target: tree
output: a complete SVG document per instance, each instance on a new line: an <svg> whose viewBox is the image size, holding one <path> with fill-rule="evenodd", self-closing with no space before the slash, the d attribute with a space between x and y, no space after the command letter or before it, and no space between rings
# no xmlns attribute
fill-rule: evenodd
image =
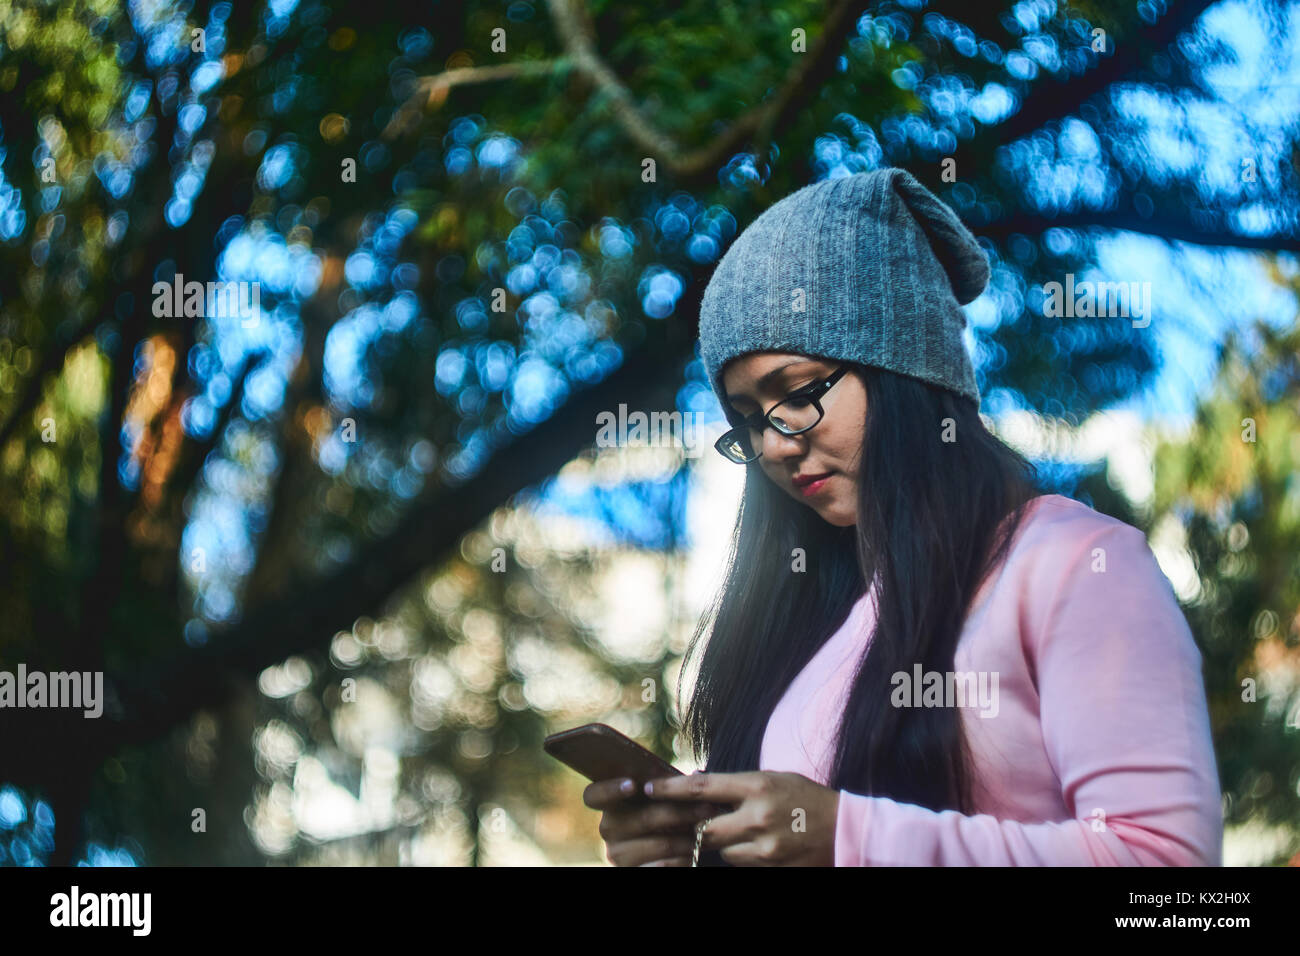
<svg viewBox="0 0 1300 956"><path fill-rule="evenodd" d="M1290 827L1290 843L1275 863L1300 852L1300 795L1300 681L1300 484L1300 323L1279 330L1258 322L1249 341L1233 333L1221 348L1221 366L1213 386L1199 404L1190 434L1161 442L1156 451L1156 490L1151 524L1169 519L1181 530L1195 566L1195 593L1186 610L1203 655L1218 763L1224 785L1226 826L1253 820ZM1300 282L1273 269L1275 280L1300 294Z"/></svg>
<svg viewBox="0 0 1300 956"><path fill-rule="evenodd" d="M170 763L197 748L205 767L236 752L254 721L251 681L298 654L320 679L330 641L360 620L409 609L407 585L446 562L499 505L548 477L590 445L598 409L676 407L679 389L703 390L692 357L697 307L710 263L767 203L818 176L887 163L909 166L990 240L998 325L977 334L985 390L1013 392L1041 412L1070 421L1132 392L1155 368L1152 344L1100 320L1075 322L1071 348L1034 298L1044 279L1087 266L1097 229L1122 228L1215 244L1295 248L1294 223L1275 213L1273 235L1235 231L1242 208L1286 209L1295 181L1284 160L1260 155L1254 188L1189 203L1194 184L1149 168L1110 93L1117 84L1173 84L1207 100L1198 70L1225 55L1197 23L1208 2L1185 2L1151 21L1114 2L1041 14L1008 5L989 13L888 3L790 3L753 17L738 7L679 3L669 16L624 4L554 0L530 17L477 3L442 12L434 27L379 21L362 5L302 3L289 13L225 2L136 20L113 5L15 3L4 12L0 110L0 548L0 663L106 672L112 696L106 719L94 723L32 710L5 716L0 742L5 778L46 795L59 822L50 862L69 862L116 818L146 828L150 798L169 811L210 801L212 775L178 783ZM1102 202L1054 207L1036 175L1045 151L1065 166L1080 122L1119 170ZM167 317L152 307L177 279L255 283L265 295L251 328L218 315ZM144 839L152 858L195 851L158 831ZM222 796L233 821L245 773ZM538 723L515 728L520 747L537 743ZM483 601L506 600L497 585L483 582Z"/></svg>

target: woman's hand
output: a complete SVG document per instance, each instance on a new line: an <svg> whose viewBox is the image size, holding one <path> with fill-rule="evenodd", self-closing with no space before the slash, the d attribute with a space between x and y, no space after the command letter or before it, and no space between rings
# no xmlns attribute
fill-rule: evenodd
<svg viewBox="0 0 1300 956"><path fill-rule="evenodd" d="M629 779L617 778L591 783L584 791L584 804L590 808L602 811L599 832L606 845L606 856L615 866L690 866L695 838L695 826L699 821L716 815L720 808L695 800L673 803L646 801L636 782Z"/></svg>
<svg viewBox="0 0 1300 956"><path fill-rule="evenodd" d="M655 802L666 801L675 806L688 800L690 806L700 801L734 805L734 811L712 818L706 827L700 850L720 850L724 860L736 866L833 866L839 793L796 773L759 771L735 773L701 773L652 781L645 785L645 792Z"/></svg>

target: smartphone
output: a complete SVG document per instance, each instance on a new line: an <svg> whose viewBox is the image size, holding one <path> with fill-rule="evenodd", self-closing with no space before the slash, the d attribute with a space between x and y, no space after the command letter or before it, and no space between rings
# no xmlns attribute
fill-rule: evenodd
<svg viewBox="0 0 1300 956"><path fill-rule="evenodd" d="M616 778L630 777L638 783L682 774L680 770L623 734L603 723L592 723L551 735L544 739L543 747L545 751L594 782ZM639 790L635 797L641 800L648 800Z"/></svg>
<svg viewBox="0 0 1300 956"><path fill-rule="evenodd" d="M543 743L544 750L592 781L629 777L640 785L646 781L681 775L681 771L615 729L602 723L592 723L548 736ZM732 812L735 808L730 804L708 803L718 814ZM636 793L626 799L632 803L642 803L650 801L638 787Z"/></svg>

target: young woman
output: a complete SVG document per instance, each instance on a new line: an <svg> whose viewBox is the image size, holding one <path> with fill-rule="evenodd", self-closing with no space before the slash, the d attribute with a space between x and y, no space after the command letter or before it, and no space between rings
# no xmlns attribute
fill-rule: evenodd
<svg viewBox="0 0 1300 956"><path fill-rule="evenodd" d="M630 781L599 781L586 788L586 805L603 811L601 833L616 865L812 865L1220 865L1222 835L1220 793L1197 648L1170 587L1139 530L1062 496L1040 493L1032 466L984 428L960 310L987 284L984 252L947 207L902 170L890 169L814 184L773 205L738 239L716 269L701 306L701 354L732 427L716 447L749 471L724 585L687 651L687 664L704 648L684 725L706 772L647 783L648 804L629 804Z"/></svg>

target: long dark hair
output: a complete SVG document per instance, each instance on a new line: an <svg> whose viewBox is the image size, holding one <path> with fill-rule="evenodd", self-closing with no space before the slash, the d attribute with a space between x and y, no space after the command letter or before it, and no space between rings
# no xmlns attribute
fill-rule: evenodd
<svg viewBox="0 0 1300 956"><path fill-rule="evenodd" d="M871 366L848 362L864 383L867 397L856 526L837 528L775 486L756 462L749 465L723 586L697 628L683 659L683 677L698 649L705 647L683 725L698 760L707 753L707 772L758 770L761 743L770 714L794 678L847 617L855 602L877 581L876 628L854 678L840 724L829 787L941 809L971 812L971 768L958 710L950 707L899 708L890 705L891 675L920 663L924 671L954 671L954 654L969 605L987 574L1001 563L1024 517L1024 505L1041 493L1034 465L986 429L973 401L946 389ZM798 571L801 548L807 569Z"/></svg>

